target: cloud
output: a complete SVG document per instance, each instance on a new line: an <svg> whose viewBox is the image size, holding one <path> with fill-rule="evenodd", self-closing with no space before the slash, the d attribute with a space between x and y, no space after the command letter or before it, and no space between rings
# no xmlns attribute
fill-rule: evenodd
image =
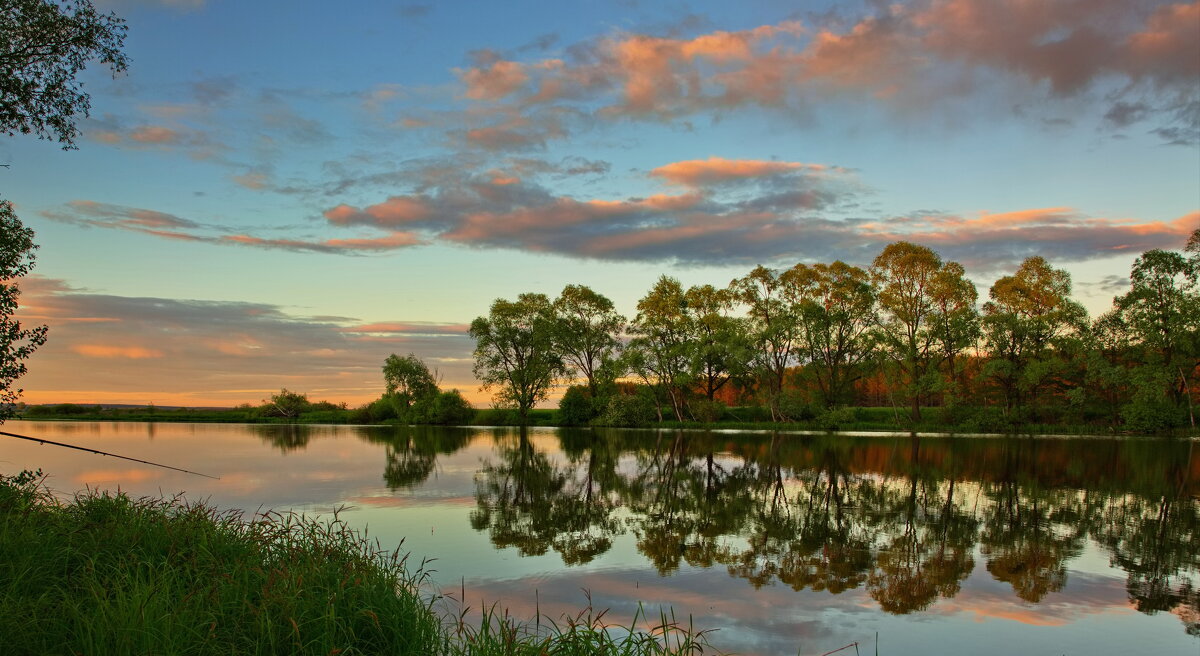
<svg viewBox="0 0 1200 656"><path fill-rule="evenodd" d="M357 254L389 251L411 247L425 243L421 236L413 232L395 231L381 237L315 239L297 238L266 238L234 231L225 226L201 223L159 211L108 204L87 200L75 200L58 209L40 212L43 217L59 222L81 226L124 230L172 240L211 244L248 246L274 250L336 254ZM371 216L376 222L387 219L386 208L391 206L384 204L385 210L377 210L378 217ZM256 182L255 178L243 180L243 184Z"/></svg>
<svg viewBox="0 0 1200 656"><path fill-rule="evenodd" d="M72 347L75 352L88 357L99 358L115 358L137 359L160 358L164 355L162 351L135 346L118 346L95 344L78 344Z"/></svg>
<svg viewBox="0 0 1200 656"><path fill-rule="evenodd" d="M324 390L318 397L358 403L377 397L384 389L379 367L390 352L412 353L438 366L447 387L457 386L473 395L477 386L470 371L470 355L473 345L463 325L396 320L369 324L350 318L307 317L272 304L119 296L93 293L71 287L62 281L35 276L23 280L20 320L50 325L51 338L34 356L35 365L22 380L28 402L53 402L57 391L98 402L136 399L142 402L170 397L191 398L190 404L231 405L243 402L257 403L269 391L283 387L303 391ZM103 366L84 366L85 359L104 360Z"/></svg>
<svg viewBox="0 0 1200 656"><path fill-rule="evenodd" d="M466 87L465 97L477 100L499 100L517 91L528 81L529 77L521 64L502 60L493 62L489 65L456 71Z"/></svg>
<svg viewBox="0 0 1200 656"><path fill-rule="evenodd" d="M1200 70L1200 3L1132 3L1121 0L918 0L910 3L868 4L875 9L848 19L832 13L807 24L791 20L738 31L717 30L686 37L619 32L565 48L565 55L523 62L489 51L471 67L456 70L466 98L493 103L505 101L518 108L575 106L598 118L664 120L699 113L719 113L747 106L807 113L815 103L865 102L912 117L959 104L965 116L985 105L1012 106L1014 97L1035 98L1048 103L1085 98L1110 108L1104 124L1146 119L1168 124L1198 120L1180 112L1179 107L1197 99ZM1177 126L1167 137L1176 139L1187 130Z"/></svg>
<svg viewBox="0 0 1200 656"><path fill-rule="evenodd" d="M506 249L603 260L672 262L690 265L774 264L841 259L866 263L886 244L903 239L929 245L947 257L987 272L1006 268L1034 254L1061 261L1080 261L1159 248L1178 249L1200 222L1200 211L1166 221L1099 217L1071 207L1033 208L999 212L953 213L930 211L870 218L858 215L871 192L852 170L830 165L780 160L737 160L712 157L666 163L644 174L646 182L663 184L664 191L644 196L580 198L556 193L541 180L604 169L607 163L567 159L555 162L520 157L504 160L502 167L477 171L445 161L430 160L419 166L389 174L376 182L406 183L411 189L370 205L337 204L321 212L328 230L363 230L362 236L264 236L207 225L162 212L82 201L43 214L49 218L74 224L128 230L170 239L301 252L351 255L381 253L439 243L475 248ZM348 188L360 183L349 177L339 184Z"/></svg>
<svg viewBox="0 0 1200 656"><path fill-rule="evenodd" d="M117 147L144 150L184 151L196 159L208 159L227 149L224 145L213 139L208 132L181 125L166 125L145 123L127 127L113 117L108 117L103 120L90 120L85 123L86 135L97 142Z"/></svg>
<svg viewBox="0 0 1200 656"><path fill-rule="evenodd" d="M653 169L650 175L662 178L670 182L695 187L754 178L762 178L787 174L806 168L819 171L823 170L827 167L791 162L752 160L730 160L714 156L704 160L692 160L675 162Z"/></svg>
<svg viewBox="0 0 1200 656"><path fill-rule="evenodd" d="M401 16L411 19L423 18L433 11L433 5L429 4L424 4L411 3L401 5L398 10Z"/></svg>

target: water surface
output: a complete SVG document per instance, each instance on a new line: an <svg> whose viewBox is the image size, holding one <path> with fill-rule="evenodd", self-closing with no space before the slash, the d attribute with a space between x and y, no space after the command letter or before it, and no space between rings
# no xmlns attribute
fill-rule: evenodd
<svg viewBox="0 0 1200 656"><path fill-rule="evenodd" d="M413 565L426 560L432 585L476 608L498 602L519 617L577 611L589 603L609 610L609 620L628 623L640 604L652 614L665 607L701 628L716 628L712 642L740 654L819 654L856 641L870 654L879 634L879 654L1200 654L1200 451L1193 440L1077 438L885 437L663 431L459 428L8 422L4 430L125 454L219 476L212 480L109 458L13 440L0 441L0 472L42 467L55 490L120 489L134 495L185 494L223 508L293 510L326 516L334 511L390 548L403 543Z"/></svg>

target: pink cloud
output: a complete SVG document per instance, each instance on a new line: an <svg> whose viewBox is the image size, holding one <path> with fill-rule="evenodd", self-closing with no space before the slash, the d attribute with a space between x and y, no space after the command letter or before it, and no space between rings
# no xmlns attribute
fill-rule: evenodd
<svg viewBox="0 0 1200 656"><path fill-rule="evenodd" d="M159 350L133 346L128 347L97 344L79 344L72 347L75 352L88 357L101 358L122 358L139 360L140 359L161 358L164 354Z"/></svg>
<svg viewBox="0 0 1200 656"><path fill-rule="evenodd" d="M173 129L162 126L141 126L130 132L129 139L140 143L149 144L171 144L179 142L181 138L180 133Z"/></svg>
<svg viewBox="0 0 1200 656"><path fill-rule="evenodd" d="M467 87L465 95L469 98L477 100L498 100L515 92L527 82L529 77L521 64L512 61L498 60L485 67L475 67L458 71L460 77Z"/></svg>
<svg viewBox="0 0 1200 656"><path fill-rule="evenodd" d="M732 160L713 156L705 160L691 160L675 162L653 169L650 175L662 178L670 182L691 186L709 185L726 181L769 176L784 173L789 173L809 166L801 163L757 160Z"/></svg>
<svg viewBox="0 0 1200 656"><path fill-rule="evenodd" d="M430 217L432 210L425 201L420 198L409 196L393 196L383 202L369 207L363 210L343 204L326 211L323 216L332 223L339 225L361 224L386 225L400 225L424 220Z"/></svg>

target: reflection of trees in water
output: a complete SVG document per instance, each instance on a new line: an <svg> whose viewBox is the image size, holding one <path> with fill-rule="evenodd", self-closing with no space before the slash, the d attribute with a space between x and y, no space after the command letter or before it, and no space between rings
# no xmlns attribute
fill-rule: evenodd
<svg viewBox="0 0 1200 656"><path fill-rule="evenodd" d="M560 434L565 459L552 459L524 438L500 442L497 457L487 463L477 482L477 507L471 522L499 547L514 546L525 556L556 551L567 565L585 563L606 552L627 526L636 537L638 550L665 576L686 564L698 567L725 566L730 574L758 587L778 581L793 588L837 592L864 587L887 613L923 611L940 598L954 597L974 568L977 547L992 577L1010 585L1018 598L1034 604L1066 586L1068 562L1080 554L1089 536L1111 553L1114 564L1127 571L1129 596L1143 613L1168 610L1181 616L1189 632L1197 632L1200 510L1186 474L1193 467L1187 450L1164 446L1151 458L1145 446L1099 445L1108 463L1071 462L1082 455L1063 450L1063 444L1025 440L857 441L846 438L802 438L776 435L764 440L733 440L705 433L573 431ZM1120 473L1155 466L1166 477L1138 474L1138 482L1122 483ZM1090 486L1081 471L1108 469L1117 473Z"/></svg>
<svg viewBox="0 0 1200 656"><path fill-rule="evenodd" d="M712 439L678 431L671 434L660 433L653 448L638 453L636 470L626 484L625 503L633 514L632 527L638 538L637 547L663 575L677 570L682 562L701 567L711 567L721 552L719 537L739 535L754 505L750 489L741 478L747 474L744 467L731 466L725 458L719 460Z"/></svg>
<svg viewBox="0 0 1200 656"><path fill-rule="evenodd" d="M475 530L488 530L495 547L515 547L521 555L542 555L552 547L568 565L587 563L611 549L612 538L619 530L619 521L613 516L618 503L606 485L615 478L615 462L600 445L571 454L568 465L553 464L545 454L537 451L529 440L526 432L522 431L517 439L497 442L498 460L487 463L477 479L477 506L470 519Z"/></svg>
<svg viewBox="0 0 1200 656"><path fill-rule="evenodd" d="M320 427L296 424L250 424L246 426L261 439L275 447L285 454L291 452L305 449L312 438L321 432L329 433L328 429L322 431Z"/></svg>

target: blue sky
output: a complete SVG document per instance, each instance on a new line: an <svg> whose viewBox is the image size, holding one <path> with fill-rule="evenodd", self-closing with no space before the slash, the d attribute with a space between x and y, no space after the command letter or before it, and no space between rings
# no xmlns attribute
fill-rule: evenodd
<svg viewBox="0 0 1200 656"><path fill-rule="evenodd" d="M23 284L26 317L51 325L51 340L31 363L26 399L202 405L255 402L283 386L322 398L359 402L381 391L379 367L389 352L415 352L478 401L463 327L495 299L534 290L554 295L567 283L586 284L614 299L627 314L660 274L719 286L761 264L774 267L837 259L864 266L888 241L910 238L964 264L984 297L992 281L1035 253L1072 272L1078 298L1097 314L1120 292L1133 257L1148 248L1179 248L1200 219L1200 4L1103 0L915 0L905 3L527 2L361 3L126 0L103 5L128 19L129 72L114 80L97 64L83 75L93 104L76 152L27 137L0 141L0 190L39 236L38 277Z"/></svg>

